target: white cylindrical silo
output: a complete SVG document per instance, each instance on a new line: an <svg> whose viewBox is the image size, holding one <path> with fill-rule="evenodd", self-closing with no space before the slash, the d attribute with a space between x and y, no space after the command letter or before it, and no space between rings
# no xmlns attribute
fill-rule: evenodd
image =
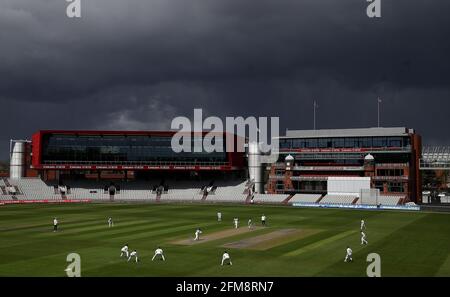
<svg viewBox="0 0 450 297"><path fill-rule="evenodd" d="M12 142L12 149L10 163L10 178L15 179L19 179L23 177L24 177L25 169L25 142L23 141L16 141Z"/></svg>
<svg viewBox="0 0 450 297"><path fill-rule="evenodd" d="M249 173L250 179L254 181L255 185L255 193L264 193L263 174L263 170L261 160L261 152L259 144L260 143L254 142L248 144L248 163Z"/></svg>

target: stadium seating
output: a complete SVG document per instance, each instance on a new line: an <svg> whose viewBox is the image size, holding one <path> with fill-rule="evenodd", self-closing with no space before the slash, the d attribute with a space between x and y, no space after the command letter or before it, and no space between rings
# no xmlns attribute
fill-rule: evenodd
<svg viewBox="0 0 450 297"><path fill-rule="evenodd" d="M321 197L323 195L319 194L296 194L294 197L289 200L289 203L314 203L318 201Z"/></svg>
<svg viewBox="0 0 450 297"><path fill-rule="evenodd" d="M358 200L357 204L372 205L379 205L377 204L384 205L397 205L399 204L401 199L406 197L405 196L399 195L380 195L376 196L368 196Z"/></svg>
<svg viewBox="0 0 450 297"><path fill-rule="evenodd" d="M166 180L165 183L168 187L168 191L162 194L160 200L161 202L180 201L189 202L196 201L200 201L203 197L203 193L201 190L202 186L204 186L204 182L188 180Z"/></svg>
<svg viewBox="0 0 450 297"><path fill-rule="evenodd" d="M356 195L345 195L333 194L329 194L323 197L322 200L318 203L323 204L352 204L353 202L357 197Z"/></svg>
<svg viewBox="0 0 450 297"><path fill-rule="evenodd" d="M138 181L120 182L115 184L120 191L116 191L114 201L193 202L204 202L219 203L223 202L238 203L245 203L249 196L249 188L253 183L243 180L221 180L212 182L185 180L165 180L163 184L167 187L167 191L162 193L158 199L156 192L152 191L154 186L161 184L161 180L152 180L148 181ZM66 185L57 186L52 183L47 183L37 178L9 179L0 179L0 201L15 200L37 200L88 199L96 201L111 201L110 193L105 190L105 181L86 180L65 181ZM321 194L295 194L288 202L289 204L298 203L343 204L398 205L406 197L399 195L368 195L363 199L358 199L357 195L331 193L321 198ZM254 203L281 204L290 196L287 194L253 194ZM205 187L209 189L206 196L204 191ZM63 196L60 191L66 192ZM17 191L14 196L13 190Z"/></svg>
<svg viewBox="0 0 450 297"><path fill-rule="evenodd" d="M289 195L287 194L256 194L253 196L254 202L255 203L281 203L289 197Z"/></svg>
<svg viewBox="0 0 450 297"><path fill-rule="evenodd" d="M404 198L403 196L393 195L389 196L381 195L378 198L378 203L382 205L398 205L400 201L400 199Z"/></svg>
<svg viewBox="0 0 450 297"><path fill-rule="evenodd" d="M24 200L38 200L42 199L53 200L51 199L57 200L61 199L61 194L55 194L53 187L46 184L41 180L37 178L24 178L22 179L10 179L9 181L11 185L15 185L19 189L20 193L16 195L17 199Z"/></svg>
<svg viewBox="0 0 450 297"><path fill-rule="evenodd" d="M247 181L232 181L228 182L224 181L219 181L213 185L218 186L214 192L208 194L206 201L211 202L231 202L242 203L246 201L248 194L244 193L247 188Z"/></svg>
<svg viewBox="0 0 450 297"><path fill-rule="evenodd" d="M208 195L208 196L206 200L208 202L228 202L243 203L246 201L247 197L247 195L245 194L227 195L216 194L212 195Z"/></svg>
<svg viewBox="0 0 450 297"><path fill-rule="evenodd" d="M91 199L95 201L109 201L111 198L109 192L105 190L104 182L84 180L85 181L67 181L71 188L70 193L66 195L68 199ZM150 183L138 182L127 182L124 186L118 183L114 185L121 191L116 190L114 197L114 201L139 201L156 200L156 194L151 192Z"/></svg>

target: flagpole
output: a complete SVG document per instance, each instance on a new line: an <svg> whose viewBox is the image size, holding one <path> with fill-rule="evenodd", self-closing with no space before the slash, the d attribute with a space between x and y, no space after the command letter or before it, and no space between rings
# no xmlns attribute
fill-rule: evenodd
<svg viewBox="0 0 450 297"><path fill-rule="evenodd" d="M381 100L378 96L377 100L378 106L378 127L380 127L380 106Z"/></svg>
<svg viewBox="0 0 450 297"><path fill-rule="evenodd" d="M314 130L316 130L316 109L317 105L315 100L314 100L313 104L314 110L314 114L313 112L314 116L314 123L313 127L314 125Z"/></svg>

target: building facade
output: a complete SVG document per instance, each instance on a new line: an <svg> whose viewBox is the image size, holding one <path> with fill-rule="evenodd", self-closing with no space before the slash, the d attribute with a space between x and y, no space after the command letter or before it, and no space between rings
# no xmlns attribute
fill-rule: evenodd
<svg viewBox="0 0 450 297"><path fill-rule="evenodd" d="M211 139L215 147L223 147L222 151L209 152L204 141L207 133L197 134L189 133L184 136L190 138L190 151L176 153L172 148L172 141L175 131L60 131L38 131L32 137L32 158L31 167L40 175L43 180L58 180L63 175L72 177L79 176L101 178L133 178L137 175L145 175L145 172L156 172L167 171L171 172L208 171L230 172L235 171L242 171L245 167L245 159L244 152L227 152L225 148L230 137L237 137L220 132ZM200 150L195 149L194 145L199 145Z"/></svg>
<svg viewBox="0 0 450 297"><path fill-rule="evenodd" d="M302 130L288 130L285 136L279 138L280 152L278 162L266 166L266 193L326 193L328 177L346 176L351 177L371 177L371 187L379 189L381 194L388 195L405 195L405 201L422 203L422 194L420 176L421 137L413 129L403 128L371 128L367 129Z"/></svg>

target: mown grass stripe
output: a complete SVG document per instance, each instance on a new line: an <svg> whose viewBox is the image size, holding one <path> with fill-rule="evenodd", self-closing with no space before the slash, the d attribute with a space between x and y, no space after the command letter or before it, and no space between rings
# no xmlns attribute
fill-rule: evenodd
<svg viewBox="0 0 450 297"><path fill-rule="evenodd" d="M141 236L136 236L133 234L128 235L130 236L124 236L119 238L122 240L132 240L143 239L151 237L155 237L163 235L167 235L176 233L188 230L192 230L192 232L186 233L187 238L189 236L194 237L195 228L199 226L198 222L197 224L192 224L188 225L184 224L180 227L176 227L149 232ZM202 224L203 229L208 226L214 225L217 223L213 223L209 224Z"/></svg>
<svg viewBox="0 0 450 297"><path fill-rule="evenodd" d="M113 230L106 230L100 233L87 235L89 236L81 235L80 237L84 239L94 238L99 240L106 239L111 239L128 235L132 233L136 234L141 233L147 232L149 231L166 227L181 226L185 225L185 223L180 223L170 222L170 223L163 221L158 221L161 223L156 223L146 224L143 226L139 224L141 227L127 226L123 228L118 232L116 232Z"/></svg>
<svg viewBox="0 0 450 297"><path fill-rule="evenodd" d="M65 228L59 227L59 231L55 233L50 228L48 232L35 234L33 237L39 238L48 237L52 237L56 236L61 237L73 236L83 234L87 234L99 232L103 230L107 230L108 226L102 222L103 223L93 223L87 224L80 228L76 227L69 227ZM131 222L122 223L122 227L128 226L134 226L140 223L136 221L129 221Z"/></svg>
<svg viewBox="0 0 450 297"><path fill-rule="evenodd" d="M310 251L320 248L320 247L342 239L353 234L357 233L358 231L353 230L349 230L338 234L333 236L319 241L308 245L296 250L292 251L288 253L284 254L284 256L297 256Z"/></svg>
<svg viewBox="0 0 450 297"><path fill-rule="evenodd" d="M27 231L32 230L38 228L44 228L46 227L51 229L53 226L51 221L48 222L50 223L42 223L41 224L42 220L37 220L37 222L33 224L21 225L17 225L16 222L11 222L11 224L16 224L16 226L12 227L4 227L0 228L0 233L4 232L19 231ZM93 219L83 219L83 223L78 220L69 220L64 222L65 225L76 226L86 224L88 224L92 222L97 222L101 221L97 218Z"/></svg>

